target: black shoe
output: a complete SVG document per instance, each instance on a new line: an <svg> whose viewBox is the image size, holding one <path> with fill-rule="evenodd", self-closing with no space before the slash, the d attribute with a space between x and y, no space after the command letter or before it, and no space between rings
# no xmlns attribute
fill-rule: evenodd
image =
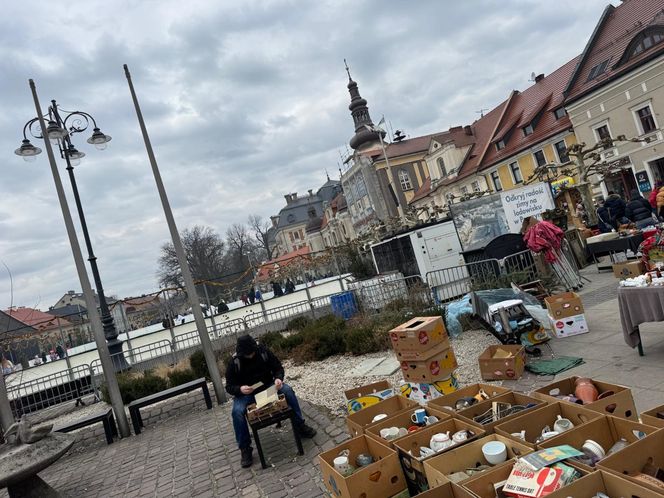
<svg viewBox="0 0 664 498"><path fill-rule="evenodd" d="M315 429L309 426L308 426L304 423L301 424L301 425L297 427L297 430L300 436L304 438L313 438L316 434L317 433Z"/></svg>
<svg viewBox="0 0 664 498"><path fill-rule="evenodd" d="M243 468L247 468L252 466L253 462L253 458L252 454L253 450L251 446L245 448L241 448L241 467Z"/></svg>

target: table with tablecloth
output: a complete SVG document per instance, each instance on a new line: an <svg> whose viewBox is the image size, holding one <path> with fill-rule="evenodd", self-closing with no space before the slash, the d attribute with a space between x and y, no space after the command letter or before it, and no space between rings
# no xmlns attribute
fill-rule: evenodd
<svg viewBox="0 0 664 498"><path fill-rule="evenodd" d="M638 347L639 354L642 356L643 352L639 328L639 324L650 322L660 322L664 321L664 286L653 286L649 287L618 287L618 299L620 315L624 338L625 342L631 347Z"/></svg>
<svg viewBox="0 0 664 498"><path fill-rule="evenodd" d="M613 263L613 254L618 253L623 253L629 250L636 254L641 243L643 242L644 238L642 233L638 233L634 235L605 240L601 240L596 242L591 242L587 240L587 248L590 258L591 256L597 265L597 256L610 255ZM611 265L600 268L598 264L598 270L603 269L610 269Z"/></svg>

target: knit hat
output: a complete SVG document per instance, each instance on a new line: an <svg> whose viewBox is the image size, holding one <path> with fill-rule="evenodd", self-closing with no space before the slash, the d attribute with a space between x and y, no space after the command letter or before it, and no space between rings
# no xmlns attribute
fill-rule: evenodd
<svg viewBox="0 0 664 498"><path fill-rule="evenodd" d="M249 335L242 335L237 340L236 349L236 353L240 356L247 356L253 352L257 351L257 343L254 338Z"/></svg>

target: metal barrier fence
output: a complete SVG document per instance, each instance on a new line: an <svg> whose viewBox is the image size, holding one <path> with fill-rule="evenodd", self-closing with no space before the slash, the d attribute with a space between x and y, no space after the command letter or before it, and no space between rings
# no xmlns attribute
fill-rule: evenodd
<svg viewBox="0 0 664 498"><path fill-rule="evenodd" d="M429 307L434 304L429 286L425 283L419 275L391 279L382 281L369 285L360 285L354 291L357 297L361 310L366 313L375 313L387 307L402 307L419 309Z"/></svg>
<svg viewBox="0 0 664 498"><path fill-rule="evenodd" d="M533 255L529 249L506 257L501 260L495 259L488 259L440 270L431 271L426 274L426 279L429 286L437 303L443 303L455 300L473 290L510 286L510 280L518 284L528 282L539 278L539 271Z"/></svg>

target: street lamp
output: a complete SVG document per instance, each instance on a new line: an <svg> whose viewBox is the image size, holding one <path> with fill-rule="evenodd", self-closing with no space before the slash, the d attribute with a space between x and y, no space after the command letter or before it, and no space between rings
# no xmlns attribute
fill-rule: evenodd
<svg viewBox="0 0 664 498"><path fill-rule="evenodd" d="M65 111L60 109L53 99L47 113L43 117L49 120L44 134L39 124L39 117L33 118L23 126L23 140L21 146L14 152L28 162L33 162L42 151L39 147L33 146L28 138L28 132L33 137L39 139L48 139L53 145L57 145L61 158L65 159L77 209L79 216L87 250L88 257L99 300L99 305L104 334L115 370L124 370L129 368L122 350L122 341L118 340L118 334L106 300L95 256L92 247L73 169L86 154L77 150L70 138L77 133L82 133L92 126L93 132L91 137L86 141L103 151L112 138L100 131L95 120L90 114L80 111Z"/></svg>

